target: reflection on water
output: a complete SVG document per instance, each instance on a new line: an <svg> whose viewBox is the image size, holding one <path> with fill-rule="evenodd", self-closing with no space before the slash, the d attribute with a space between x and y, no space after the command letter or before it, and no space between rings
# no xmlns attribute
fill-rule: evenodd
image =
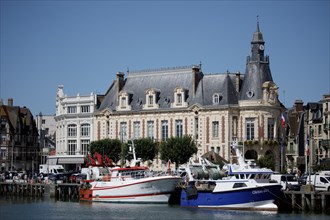
<svg viewBox="0 0 330 220"><path fill-rule="evenodd" d="M210 209L182 208L177 205L151 204L129 204L107 203L70 202L60 201L56 201L52 199L43 199L8 197L0 198L0 219L38 219L42 220L49 219L80 219L78 220L88 219L155 219L159 220L164 219L216 219L230 220L235 219L245 220L252 219L256 220L273 219L329 219L330 215L303 213L287 213L265 212L237 211L229 211Z"/></svg>

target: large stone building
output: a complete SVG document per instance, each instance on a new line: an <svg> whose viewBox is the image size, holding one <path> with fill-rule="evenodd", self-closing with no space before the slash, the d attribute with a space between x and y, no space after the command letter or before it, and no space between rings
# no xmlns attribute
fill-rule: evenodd
<svg viewBox="0 0 330 220"><path fill-rule="evenodd" d="M285 134L280 122L282 113L285 109L278 99L278 88L273 80L269 64L269 56L264 55L265 43L257 22L257 28L253 35L251 46L251 55L247 57L245 74L228 72L224 73L204 74L200 65L133 72L128 72L126 78L123 72L118 72L116 80L111 84L100 105L94 112L94 122L93 137L95 141L105 138L116 138L124 141L131 139L145 137L151 138L157 141L165 141L172 136L192 135L198 143L198 156L213 150L229 160L231 152L230 144L235 139L239 140L244 146L244 156L249 159L256 159L267 154L272 155L276 160L276 170L280 170L280 142ZM155 169L160 168L160 162L154 164ZM63 150L68 149L67 145L63 146Z"/></svg>
<svg viewBox="0 0 330 220"><path fill-rule="evenodd" d="M1 166L0 171L29 171L33 172L37 171L40 158L39 157L38 134L37 128L32 115L29 109L25 107L14 106L13 99L9 98L6 106L1 99L0 104L0 124L1 138L0 142L1 146L0 151L0 164Z"/></svg>

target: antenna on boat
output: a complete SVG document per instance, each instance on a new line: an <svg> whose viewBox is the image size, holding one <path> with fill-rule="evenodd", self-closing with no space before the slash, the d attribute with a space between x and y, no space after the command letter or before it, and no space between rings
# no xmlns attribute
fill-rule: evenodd
<svg viewBox="0 0 330 220"><path fill-rule="evenodd" d="M130 140L131 145L130 143L130 151L133 151L131 152L133 155L133 160L131 164L131 166L136 166L139 162L139 160L137 160L135 150L134 139Z"/></svg>

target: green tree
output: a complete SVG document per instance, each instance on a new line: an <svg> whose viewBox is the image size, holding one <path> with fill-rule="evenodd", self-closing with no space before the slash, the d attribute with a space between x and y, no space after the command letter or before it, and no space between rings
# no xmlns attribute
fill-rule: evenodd
<svg viewBox="0 0 330 220"><path fill-rule="evenodd" d="M257 162L258 166L262 167L266 167L271 169L274 170L275 170L275 161L272 155L270 154L268 155L266 155L259 158Z"/></svg>
<svg viewBox="0 0 330 220"><path fill-rule="evenodd" d="M158 153L158 143L155 142L149 138L143 138L135 140L134 139L134 144L136 156L137 158L141 158L142 161L145 162L143 161L153 160ZM131 153L130 150L130 144L132 143L127 143L129 144L125 144L123 148L123 155L125 159L129 160L133 159L132 151Z"/></svg>
<svg viewBox="0 0 330 220"><path fill-rule="evenodd" d="M171 162L175 162L177 168L179 164L181 164L186 163L193 154L197 153L197 147L195 142L191 137L186 135L187 136L179 137L172 137L167 140L167 142L162 142L160 145L160 149L161 159L165 161L171 160Z"/></svg>
<svg viewBox="0 0 330 220"><path fill-rule="evenodd" d="M122 144L120 140L116 139L101 139L103 140L96 141L92 141L89 147L89 150L92 156L96 152L100 153L99 154L108 156L110 159L116 163L120 160L121 153L122 149Z"/></svg>

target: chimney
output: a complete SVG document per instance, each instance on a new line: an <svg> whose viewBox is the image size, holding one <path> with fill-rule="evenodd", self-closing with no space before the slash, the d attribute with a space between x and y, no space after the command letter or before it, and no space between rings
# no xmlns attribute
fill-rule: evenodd
<svg viewBox="0 0 330 220"><path fill-rule="evenodd" d="M124 85L124 73L122 72L117 72L116 76L117 88L117 89L118 94L122 89Z"/></svg>
<svg viewBox="0 0 330 220"><path fill-rule="evenodd" d="M193 96L195 96L197 88L200 78L200 66L194 65L192 68L192 90Z"/></svg>
<svg viewBox="0 0 330 220"><path fill-rule="evenodd" d="M8 106L13 107L13 98L8 98Z"/></svg>
<svg viewBox="0 0 330 220"><path fill-rule="evenodd" d="M303 101L301 100L296 100L294 104L295 108L295 111L298 112L302 112L303 110Z"/></svg>

